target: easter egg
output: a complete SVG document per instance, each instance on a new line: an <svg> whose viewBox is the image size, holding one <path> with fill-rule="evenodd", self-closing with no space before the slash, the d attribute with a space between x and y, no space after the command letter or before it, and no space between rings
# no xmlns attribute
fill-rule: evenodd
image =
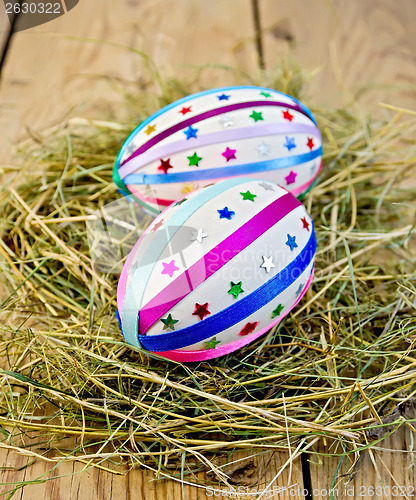
<svg viewBox="0 0 416 500"><path fill-rule="evenodd" d="M176 361L199 361L224 355L242 347L256 339L276 324L296 305L311 283L316 249L316 240L312 220L299 200L285 189L268 181L235 176L187 194L156 217L137 242L128 256L120 276L117 293L118 316L124 337L129 344Z"/></svg>
<svg viewBox="0 0 416 500"><path fill-rule="evenodd" d="M322 166L322 138L312 113L299 101L283 93L270 89L253 86L239 86L209 90L188 96L165 107L141 123L126 140L116 159L113 174L114 180L122 192L135 197L149 212L158 213L184 194L225 178L240 176L259 178L279 184L297 195L304 193L312 184Z"/></svg>

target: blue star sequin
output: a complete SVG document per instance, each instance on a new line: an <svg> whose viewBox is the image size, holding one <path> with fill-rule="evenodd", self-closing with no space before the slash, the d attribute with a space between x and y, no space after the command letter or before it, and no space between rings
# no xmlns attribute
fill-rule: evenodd
<svg viewBox="0 0 416 500"><path fill-rule="evenodd" d="M292 151L290 150L296 147L295 141L295 139L294 137L290 137L286 136L286 142L284 143L284 147L285 147L289 150L287 151Z"/></svg>
<svg viewBox="0 0 416 500"><path fill-rule="evenodd" d="M223 209L216 211L219 213L219 217L220 219L225 218L229 220L235 215L235 212L228 209L228 207L224 207Z"/></svg>
<svg viewBox="0 0 416 500"><path fill-rule="evenodd" d="M193 128L192 126L189 126L188 129L184 130L184 134L186 135L188 141L191 138L197 138L197 136L196 134L198 130L197 128Z"/></svg>
<svg viewBox="0 0 416 500"><path fill-rule="evenodd" d="M225 93L222 94L217 96L217 97L219 101L225 100L229 101L227 100L231 97L230 95L226 95Z"/></svg>
<svg viewBox="0 0 416 500"><path fill-rule="evenodd" d="M296 292L295 291L295 296L298 297L299 297L302 292L305 285L303 284L305 283L301 283L298 288Z"/></svg>
<svg viewBox="0 0 416 500"><path fill-rule="evenodd" d="M294 249L294 248L298 247L298 244L296 242L296 236L290 236L288 233L287 235L288 239L286 243L290 248L292 252Z"/></svg>

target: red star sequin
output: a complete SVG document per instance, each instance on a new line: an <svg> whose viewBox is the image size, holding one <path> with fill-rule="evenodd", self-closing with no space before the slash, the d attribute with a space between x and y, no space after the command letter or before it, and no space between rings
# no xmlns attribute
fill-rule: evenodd
<svg viewBox="0 0 416 500"><path fill-rule="evenodd" d="M160 159L161 163L158 167L158 170L164 170L162 171L166 174L170 168L174 168L173 167L170 163L170 158L166 160Z"/></svg>
<svg viewBox="0 0 416 500"><path fill-rule="evenodd" d="M163 219L162 219L156 223L153 227L150 232L154 232L160 227L163 225Z"/></svg>
<svg viewBox="0 0 416 500"><path fill-rule="evenodd" d="M307 146L308 146L311 151L315 145L314 146L313 138L308 137Z"/></svg>
<svg viewBox="0 0 416 500"><path fill-rule="evenodd" d="M191 314L198 316L202 321L204 318L204 317L210 314L211 314L211 312L207 310L209 305L207 301L206 303L202 305L197 303L195 305L195 311Z"/></svg>
<svg viewBox="0 0 416 500"><path fill-rule="evenodd" d="M306 219L306 217L302 217L304 218L301 218L301 220L303 224L303 228L307 229L309 232L309 225L310 225Z"/></svg>
<svg viewBox="0 0 416 500"><path fill-rule="evenodd" d="M254 331L257 326L259 322L252 322L254 323L248 322L244 327L239 334L241 336L245 336L249 334Z"/></svg>
<svg viewBox="0 0 416 500"><path fill-rule="evenodd" d="M294 116L288 111L290 110L286 110L282 112L283 114L283 118L289 121L292 121Z"/></svg>
<svg viewBox="0 0 416 500"><path fill-rule="evenodd" d="M180 113L183 115L187 114L187 113L191 112L191 106L187 107L184 106L179 112Z"/></svg>

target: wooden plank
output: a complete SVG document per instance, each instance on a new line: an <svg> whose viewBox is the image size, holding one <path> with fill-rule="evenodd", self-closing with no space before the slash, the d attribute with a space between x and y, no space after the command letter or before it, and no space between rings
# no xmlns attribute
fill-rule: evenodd
<svg viewBox="0 0 416 500"><path fill-rule="evenodd" d="M302 0L260 0L260 11L266 68L272 68L286 53L306 70L311 71L321 68L319 74L311 80L309 88L310 99L316 105L327 107L352 105L351 100L359 89L367 88L368 92L358 96L358 103L363 112L376 111L378 101L386 101L394 105L416 109L416 90L415 85L416 63L416 39L414 35L414 20L416 16L416 3L412 0L402 0L395 2L388 0L374 0L358 1L342 0L306 2Z"/></svg>
<svg viewBox="0 0 416 500"><path fill-rule="evenodd" d="M164 78L173 76L184 81L196 75L195 65L208 67L200 76L207 87L235 83L235 72L222 68L239 66L242 71L250 72L257 63L256 53L251 34L253 30L249 0L238 0L238 9L234 0L117 0L117 9L114 0L89 0L80 3L67 14L44 25L14 35L4 70L0 99L0 127L3 132L0 138L0 161L6 161L10 151L10 144L27 129L39 130L59 121L73 108L73 114L101 117L111 109L116 110L122 100L122 94L110 83L121 79L131 83L150 76L145 67L149 64L139 55L132 54L127 48L133 47L147 54L159 69ZM209 69L208 65L217 65L216 69ZM89 43L85 39L96 40Z"/></svg>
<svg viewBox="0 0 416 500"><path fill-rule="evenodd" d="M311 456L310 461L310 466L312 478L312 491L314 500L323 499L328 499L333 489L334 499L361 498L370 500L376 498L393 498L398 497L412 499L416 494L416 478L414 468L414 455L415 451L414 433L404 424L399 430L384 439L372 449L361 454L358 461L354 466L355 458L352 454L344 459L338 472L339 458L327 458L321 461ZM318 447L318 452L335 452L334 443L328 443L326 447L322 442ZM416 414L414 411L405 418L415 418Z"/></svg>
<svg viewBox="0 0 416 500"><path fill-rule="evenodd" d="M10 24L9 19L6 13L4 2L0 2L0 59L4 49L10 30Z"/></svg>
<svg viewBox="0 0 416 500"><path fill-rule="evenodd" d="M181 486L178 482L163 480L155 481L154 473L136 468L124 475L115 475L98 468L84 470L84 464L77 462L66 462L59 465L53 472L49 472L54 465L37 459L29 468L20 469L31 460L13 452L2 449L0 453L0 460L7 469L3 471L0 492L4 493L13 487L4 483L22 481L34 481L20 490L18 496L21 500L32 500L40 498L51 500L116 500L138 497L142 500L176 500L183 495L183 500L208 500L213 497L225 500L231 496L230 490L222 486L212 486L206 490L188 485ZM260 495L267 487L269 492L265 497L270 498L281 493L297 500L303 499L303 483L300 459L293 460L291 476L287 464L288 455L281 452L264 455L255 459L255 472L250 483L235 484L235 488L244 500ZM245 457L247 453L234 454L232 460ZM201 482L205 474L198 474ZM283 472L278 474L284 466Z"/></svg>

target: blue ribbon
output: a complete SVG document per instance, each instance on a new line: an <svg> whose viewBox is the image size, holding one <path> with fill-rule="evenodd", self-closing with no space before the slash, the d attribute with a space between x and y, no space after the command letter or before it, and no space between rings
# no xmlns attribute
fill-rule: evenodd
<svg viewBox="0 0 416 500"><path fill-rule="evenodd" d="M191 345L211 337L221 332L248 317L274 299L298 279L312 261L316 251L316 237L312 226L312 233L306 245L300 254L286 267L272 278L246 297L239 300L215 315L205 318L200 322L182 329L158 335L139 335L138 338L141 345L149 351L160 352L173 350Z"/></svg>
<svg viewBox="0 0 416 500"><path fill-rule="evenodd" d="M130 185L147 184L145 185L186 182L238 176L290 167L313 160L322 155L322 146L308 153L252 163L248 163L218 168L214 168L174 173L162 174L139 174L139 173L127 175L123 180L126 185Z"/></svg>

